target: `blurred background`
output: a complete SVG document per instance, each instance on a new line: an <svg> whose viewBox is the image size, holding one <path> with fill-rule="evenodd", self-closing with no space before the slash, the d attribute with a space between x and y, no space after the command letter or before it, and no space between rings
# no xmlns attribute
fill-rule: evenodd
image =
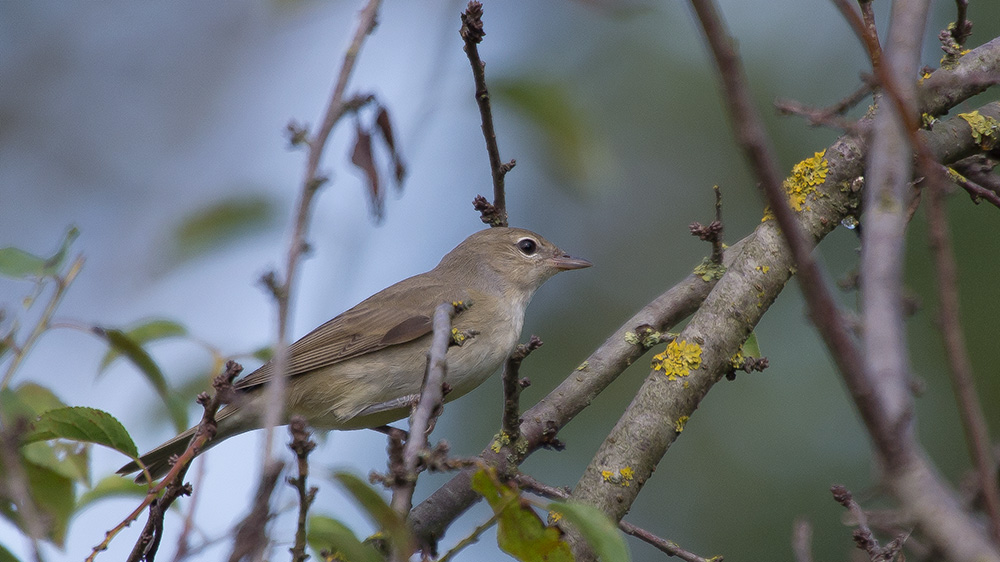
<svg viewBox="0 0 1000 562"><path fill-rule="evenodd" d="M290 120L314 125L325 105L362 3L273 0L269 2L79 3L1 2L0 12L0 247L15 246L43 256L54 252L71 224L81 231L73 247L87 262L55 317L62 325L129 327L149 318L169 318L226 354L246 353L272 343L275 309L257 279L284 262L292 210L304 166L304 153L289 149L283 130ZM484 57L502 158L518 160L507 181L511 225L536 230L569 252L593 260L594 268L554 278L535 296L523 331L546 342L521 368L534 384L523 393L525 408L541 398L638 309L687 274L711 249L686 233L689 222L713 218L713 183L723 188L726 237L733 243L758 225L763 205L730 135L712 64L690 12L683 2L500 2L486 4ZM867 439L825 350L806 318L799 290L791 283L756 330L770 369L715 386L644 490L626 519L703 556L724 555L728 561L791 560L790 536L797 517L812 522L817 560L847 559L854 543L828 487L844 483L870 507L881 505ZM391 115L408 174L400 190L389 187L380 216L373 212L362 176L349 163L354 124L348 118L335 130L322 165L333 180L320 192L293 314L296 338L387 285L433 267L444 253L482 225L470 204L475 195L492 193L470 69L457 31L464 2L421 3L389 1L362 52L349 91L374 93ZM754 3L722 0L720 6L738 41L761 107L785 168L829 145L837 135L773 113L776 97L826 107L855 90L868 66L861 46L828 1ZM59 329L46 334L13 381L44 383L68 404L104 409L123 422L144 451L174 434L165 409L146 379L124 360L97 375L106 345L78 329ZM998 212L958 194L950 200L968 342L994 436L1000 427L995 322L998 278L997 246ZM921 213L911 228L907 283L924 306L911 321L913 370L926 387L918 402L920 435L942 472L956 483L970 467L934 324L934 289ZM221 559L231 547L226 531L244 515L256 485L261 435L250 434L222 443L188 474L204 473L194 502L201 560ZM649 370L642 359L559 435L568 449L536 453L523 469L550 485L572 485ZM364 536L373 528L325 476L334 467L361 474L385 469L385 437L372 431L331 433L312 456L315 483L322 487L312 511L338 517ZM455 455L476 455L496 432L501 406L499 379L447 407L433 438L448 440ZM137 504L133 499L99 501L72 522L64 550L45 547L47 560L80 560ZM174 388L204 389L211 374L210 354L189 339L175 338L149 347ZM858 240L843 227L828 237L819 250L833 282L854 269ZM274 559L282 559L294 535L294 491L286 486L278 493ZM1000 4L972 2L973 47L1000 34ZM2 278L0 298L9 315L28 325L39 311L20 307L32 284ZM940 56L936 35L955 17L953 3L936 2L926 35L925 64L935 67ZM481 504L451 528L441 547L447 549L490 515ZM505 560L490 531L464 554L466 560ZM100 448L93 453L93 480L109 475L126 459ZM99 559L123 560L142 526L125 531ZM27 545L14 528L0 521L0 544L27 558ZM169 515L160 559L170 559L181 523L181 511ZM634 560L663 559L663 555L643 543L629 542ZM418 500L446 479L442 475L421 478ZM883 31L889 5L878 2Z"/></svg>

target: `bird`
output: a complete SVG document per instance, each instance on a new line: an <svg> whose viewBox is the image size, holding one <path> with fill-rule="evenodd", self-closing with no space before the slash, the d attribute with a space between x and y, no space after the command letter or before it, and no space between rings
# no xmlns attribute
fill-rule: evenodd
<svg viewBox="0 0 1000 562"><path fill-rule="evenodd" d="M448 401L461 397L487 380L504 362L519 342L526 308L540 285L559 272L591 267L589 260L570 256L538 234L521 228L495 227L474 232L441 259L433 269L401 281L377 293L308 333L287 348L284 423L293 415L301 415L317 430L347 430L380 427L408 416L422 384L431 339L434 310L440 303L464 303L470 307L453 318L453 330L473 336L459 346L451 346L446 354ZM277 376L273 359L233 384L236 398L217 414L218 431L201 452L226 439L262 427L267 385ZM183 453L198 427L193 427L141 456L117 470L122 476L146 468L154 481L170 471L173 456ZM145 473L141 472L135 480L145 483Z"/></svg>

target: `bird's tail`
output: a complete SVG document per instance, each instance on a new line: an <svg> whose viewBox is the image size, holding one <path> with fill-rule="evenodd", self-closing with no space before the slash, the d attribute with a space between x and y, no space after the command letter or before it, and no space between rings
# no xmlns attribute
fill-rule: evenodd
<svg viewBox="0 0 1000 562"><path fill-rule="evenodd" d="M171 458L181 455L187 448L191 439L195 434L198 428L195 426L155 448L141 456L139 460L148 471L153 481L157 480L167 474L172 466ZM245 431L250 428L241 428L235 423L223 423L236 410L226 411L228 408L220 412L218 418L218 430L216 436L205 444L199 453L203 452L227 438ZM117 474L124 475L143 470L138 462L133 461L117 469ZM135 479L136 483L146 483L146 473L141 471Z"/></svg>

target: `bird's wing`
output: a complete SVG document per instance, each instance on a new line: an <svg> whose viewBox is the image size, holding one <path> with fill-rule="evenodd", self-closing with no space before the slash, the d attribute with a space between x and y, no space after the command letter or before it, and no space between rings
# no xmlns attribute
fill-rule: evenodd
<svg viewBox="0 0 1000 562"><path fill-rule="evenodd" d="M287 372L290 377L307 372L395 345L412 341L431 332L434 310L439 303L470 299L466 291L447 288L423 275L408 279L393 286L391 296L383 291L318 327L308 334L289 346ZM244 390L266 384L274 375L274 362L269 362L236 383L235 388Z"/></svg>

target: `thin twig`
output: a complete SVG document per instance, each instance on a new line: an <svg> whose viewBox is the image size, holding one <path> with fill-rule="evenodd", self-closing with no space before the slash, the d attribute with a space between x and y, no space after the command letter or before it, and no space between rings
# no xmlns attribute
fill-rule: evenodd
<svg viewBox="0 0 1000 562"><path fill-rule="evenodd" d="M69 288L82 268L85 261L83 255L78 255L68 268L66 274L62 276L57 275L51 276L57 286L38 321L25 341L15 349L10 363L0 385L0 390L7 388L21 362L40 337L49 327L52 317Z"/></svg>
<svg viewBox="0 0 1000 562"><path fill-rule="evenodd" d="M970 456L976 469L986 512L990 521L990 529L996 542L1000 543L1000 491L997 486L996 467L991 454L989 431L975 385L972 366L966 350L966 345L959 314L958 283L957 267L950 238L947 215L944 208L945 184L938 178L931 178L927 200L928 233L937 278L939 305L939 322L953 387L959 406L959 410Z"/></svg>
<svg viewBox="0 0 1000 562"><path fill-rule="evenodd" d="M393 490L391 505L400 516L405 518L412 507L412 496L415 489L418 465L424 452L427 448L428 434L433 425L433 421L440 415L444 399L444 387L447 370L446 355L452 339L451 329L453 316L462 308L451 303L443 303L437 306L434 313L432 342L427 356L428 360L419 400L411 413L409 435L402 452L404 478Z"/></svg>
<svg viewBox="0 0 1000 562"><path fill-rule="evenodd" d="M286 381L284 375L286 369L288 330L290 323L292 294L300 260L309 247L306 240L314 198L320 186L326 182L327 178L318 174L319 163L328 138L334 126L352 105L345 99L344 94L358 55L365 39L375 27L377 13L381 0L369 0L359 15L359 21L352 40L345 54L339 75L319 130L308 142L307 162L296 211L296 216L286 261L284 281L279 284L275 273L265 275L264 282L271 290L278 305L277 340L274 359L275 373L267 387L267 407L265 413L264 426L266 431L263 461L264 469L271 464L274 428L282 418Z"/></svg>
<svg viewBox="0 0 1000 562"><path fill-rule="evenodd" d="M873 6L873 0L858 0L859 7L866 32L867 39L865 44L868 48L870 58L874 66L878 66L881 59L881 48L878 36Z"/></svg>
<svg viewBox="0 0 1000 562"><path fill-rule="evenodd" d="M883 550L874 536L868 524L867 517L864 511L854 499L850 491L845 487L841 485L835 485L831 487L831 492L835 500L849 510L853 518L857 528L854 534L854 539L857 546L860 550L865 550L871 560L875 560Z"/></svg>
<svg viewBox="0 0 1000 562"><path fill-rule="evenodd" d="M796 562L813 562L814 560L812 553L812 542L813 532L812 525L805 518L800 518L795 521L793 525L792 547Z"/></svg>
<svg viewBox="0 0 1000 562"><path fill-rule="evenodd" d="M960 46L964 45L965 41L972 34L972 23L967 17L968 0L955 0L957 11L956 19L953 25L950 29L951 34L956 44Z"/></svg>
<svg viewBox="0 0 1000 562"><path fill-rule="evenodd" d="M201 463L196 466L195 480L190 497L190 501L187 502L187 511L184 516L183 526L177 540L177 548L174 555L173 562L181 562L191 555L191 550L189 537L195 527L195 521L194 521L198 500L201 494L198 493L204 480L206 471L205 467L205 463Z"/></svg>
<svg viewBox="0 0 1000 562"><path fill-rule="evenodd" d="M129 558L129 562L136 562L141 559L153 560L161 538L163 517L170 504L181 495L189 495L191 491L190 486L183 483L184 476L194 458L215 435L217 430L216 415L220 407L225 403L231 402L233 397L232 382L242 371L242 366L234 361L228 361L224 372L213 379L214 396L210 398L205 392L198 396L198 403L204 407L204 413L196 432L184 452L174 460L173 464L164 478L157 484L151 485L143 502L115 527L106 533L104 541L95 547L87 558L87 562L94 560L98 553L105 550L115 536L137 519L147 506L150 507L150 515L145 528L137 541ZM151 475L146 467L142 467L143 475L148 483L152 481ZM158 497L161 491L164 496Z"/></svg>
<svg viewBox="0 0 1000 562"><path fill-rule="evenodd" d="M480 112L483 133L485 138L491 169L494 192L493 204L483 205L478 197L474 204L481 213L482 221L493 226L508 226L508 218L505 200L505 176L517 163L513 159L506 163L501 161L494 127L489 94L486 83L484 70L485 64L479 56L478 46L485 34L482 21L483 9L481 2L471 1L461 16L462 24L460 34L465 44L464 49L471 64L476 88L475 96Z"/></svg>
<svg viewBox="0 0 1000 562"><path fill-rule="evenodd" d="M272 461L261 474L254 500L250 511L244 519L239 524L233 539L233 549L228 560L232 562L254 562L266 559L265 554L269 541L265 528L271 518L269 505L279 477L284 467L281 462Z"/></svg>
<svg viewBox="0 0 1000 562"><path fill-rule="evenodd" d="M1000 208L1000 194L994 191L984 187L960 175L948 173L948 168L942 165L938 164L942 172L948 174L952 180L969 194L973 202L977 204L983 199L995 206Z"/></svg>
<svg viewBox="0 0 1000 562"><path fill-rule="evenodd" d="M292 437L289 447L296 455L298 472L298 477L288 477L288 483L295 488L299 499L299 505L297 525L294 545L290 550L293 562L304 562L308 557L305 550L306 546L306 528L309 509L315 499L318 488L314 487L307 487L306 482L309 473L308 456L315 449L316 444L311 438L311 433L304 417L297 415L291 418L289 424L289 431Z"/></svg>
<svg viewBox="0 0 1000 562"><path fill-rule="evenodd" d="M483 533L497 523L499 513L494 513L487 521L477 527L467 536L462 539L453 547L447 551L444 555L439 558L437 562L448 562L454 558L461 550L477 542Z"/></svg>
<svg viewBox="0 0 1000 562"><path fill-rule="evenodd" d="M510 442L516 442L520 437L520 405L519 401L521 390L531 384L529 380L519 378L519 369L522 362L530 353L542 345L542 340L535 335L531 335L527 344L519 344L507 359L502 376L504 399L504 409L501 430Z"/></svg>
<svg viewBox="0 0 1000 562"><path fill-rule="evenodd" d="M812 254L812 247L788 202L774 153L759 116L752 104L747 81L737 54L734 49L735 42L726 29L713 2L709 0L691 0L718 66L737 139L756 175L760 180L769 205L773 212L795 261L802 291L810 308L810 316L824 340L830 348L839 369L850 382L847 386L860 397L869 389L870 383L864 375L864 366L848 325L836 304L827 285L826 280Z"/></svg>

